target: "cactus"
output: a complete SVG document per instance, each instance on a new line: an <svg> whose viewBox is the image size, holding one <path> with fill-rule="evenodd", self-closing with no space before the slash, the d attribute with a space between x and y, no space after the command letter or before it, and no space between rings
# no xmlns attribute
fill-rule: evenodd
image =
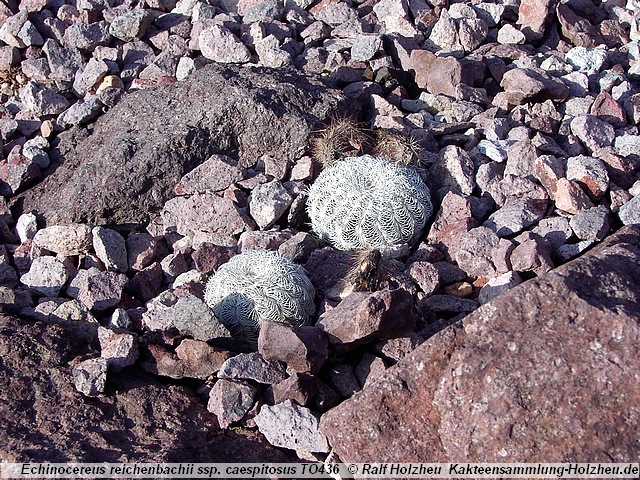
<svg viewBox="0 0 640 480"><path fill-rule="evenodd" d="M342 159L347 156L355 154L360 154L366 147L370 140L364 131L355 120L349 117L333 118L326 128L320 130L318 135L311 140L311 147L313 158L325 168L337 161Z"/></svg>
<svg viewBox="0 0 640 480"><path fill-rule="evenodd" d="M330 166L321 173L309 190L307 208L313 229L319 237L341 250L372 250L412 242L419 236L432 213L432 206L429 190L415 170L382 158L366 155L347 158Z"/></svg>
<svg viewBox="0 0 640 480"><path fill-rule="evenodd" d="M222 265L208 281L205 291L205 301L220 321L224 325L237 337L255 346L259 332L261 320L281 322L299 326L308 324L315 310L314 297L314 289L303 268L287 258L275 252L267 251L248 251L234 257L228 262Z"/></svg>

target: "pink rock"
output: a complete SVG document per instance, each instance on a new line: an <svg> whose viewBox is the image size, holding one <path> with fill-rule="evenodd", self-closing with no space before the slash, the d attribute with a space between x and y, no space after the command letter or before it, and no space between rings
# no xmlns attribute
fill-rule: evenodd
<svg viewBox="0 0 640 480"><path fill-rule="evenodd" d="M551 19L553 2L550 0L521 0L518 11L519 15L518 22L520 29L525 35L529 42L541 39L545 32L547 26Z"/></svg>
<svg viewBox="0 0 640 480"><path fill-rule="evenodd" d="M521 272L527 272L532 271L539 276L551 270L554 266L551 257L551 246L541 237L530 232L527 232L515 239L520 242L511 253L510 262L514 271Z"/></svg>
<svg viewBox="0 0 640 480"><path fill-rule="evenodd" d="M531 462L538 458L579 460L583 458L608 460L613 453L619 461L634 461L640 452L634 426L620 421L621 415L633 415L640 396L640 380L632 374L640 368L635 341L640 317L638 306L640 284L634 262L640 254L640 228L628 227L609 242L577 260L507 292L462 320L431 337L395 366L388 369L379 381L323 415L320 426L339 458L345 462L480 462L498 458L512 462ZM623 305L611 302L610 287L613 283L622 288L629 301ZM559 424L572 425L572 429L558 429ZM633 332L621 337L614 332ZM606 264L607 280L601 277Z"/></svg>
<svg viewBox="0 0 640 480"><path fill-rule="evenodd" d="M456 87L461 83L472 85L471 80L468 70L464 69L460 61L452 57L439 57L427 50L412 50L410 59L411 69L415 71L415 79L418 87L425 89L430 93L435 94L443 94L452 97L456 97Z"/></svg>
<svg viewBox="0 0 640 480"><path fill-rule="evenodd" d="M493 262L493 253L499 243L499 237L487 227L477 227L469 231L464 235L460 237L460 246L457 250L455 259L460 268L466 272L469 277L479 277L490 278L496 275L496 268Z"/></svg>
<svg viewBox="0 0 640 480"><path fill-rule="evenodd" d="M175 187L175 193L178 195L190 195L198 193L210 193L224 190L235 182L242 180L244 176L242 169L237 166L237 162L225 155L213 155L200 165L185 175Z"/></svg>
<svg viewBox="0 0 640 480"><path fill-rule="evenodd" d="M571 214L574 214L583 209L593 207L593 204L589 198L577 183L562 177L556 184L556 193L554 199L555 204L558 209Z"/></svg>
<svg viewBox="0 0 640 480"><path fill-rule="evenodd" d="M163 241L161 237L154 237L147 233L136 233L129 236L126 241L127 252L129 269L140 271L152 264L161 254L164 249L162 243Z"/></svg>
<svg viewBox="0 0 640 480"><path fill-rule="evenodd" d="M90 274L87 278L85 283L78 293L77 299L83 303L88 309L96 311L102 311L107 310L118 305L121 299L123 290L129 279L124 274L112 271L99 272L99 271L94 274Z"/></svg>
<svg viewBox="0 0 640 480"><path fill-rule="evenodd" d="M165 228L173 229L182 235L190 235L198 231L223 234L229 236L234 236L246 230L248 226L244 216L231 200L206 193L207 194L196 194L189 197L176 197L168 201L162 210L161 215Z"/></svg>

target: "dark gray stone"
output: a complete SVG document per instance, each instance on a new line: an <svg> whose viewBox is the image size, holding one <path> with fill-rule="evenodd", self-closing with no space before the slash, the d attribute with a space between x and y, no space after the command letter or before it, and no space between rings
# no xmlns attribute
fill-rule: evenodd
<svg viewBox="0 0 640 480"><path fill-rule="evenodd" d="M63 224L83 218L97 225L116 223L121 224L147 222L150 211L158 209L173 195L173 188L183 176L214 154L223 152L237 158L241 166L252 165L260 155L270 155L291 163L306 148L307 138L318 122L344 104L343 97L336 91L327 89L318 79L290 71L225 67L211 65L199 70L182 82L156 89L132 93L98 120L91 135L82 130L74 129L61 135L60 142L50 155L57 168L45 181L24 196L24 207L42 213L48 221ZM92 202L85 201L88 194L92 196ZM131 119L124 124L122 118Z"/></svg>

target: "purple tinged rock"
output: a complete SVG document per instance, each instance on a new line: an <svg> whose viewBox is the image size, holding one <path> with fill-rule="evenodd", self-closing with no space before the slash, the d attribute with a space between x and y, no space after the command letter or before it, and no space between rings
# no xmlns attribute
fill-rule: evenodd
<svg viewBox="0 0 640 480"><path fill-rule="evenodd" d="M493 257L494 251L497 247L500 239L492 230L484 226L481 226L470 230L459 238L460 244L455 257L455 260L459 267L466 272L469 277L481 277L490 278L496 275L496 269L493 263Z"/></svg>
<svg viewBox="0 0 640 480"><path fill-rule="evenodd" d="M127 291L136 298L145 303L159 294L162 289L163 274L161 265L157 262L135 273L134 277L127 282Z"/></svg>
<svg viewBox="0 0 640 480"><path fill-rule="evenodd" d="M71 256L78 255L89 252L92 246L92 240L91 227L86 224L75 223L75 224L50 226L38 231L35 235L33 240L35 245L39 247L66 257Z"/></svg>
<svg viewBox="0 0 640 480"><path fill-rule="evenodd" d="M177 357L182 364L184 376L194 378L205 380L216 373L225 361L232 357L233 353L211 346L204 341L185 338L175 350Z"/></svg>
<svg viewBox="0 0 640 480"><path fill-rule="evenodd" d="M560 246L566 243L568 239L572 236L573 232L569 224L569 220L564 217L550 217L540 220L538 223L531 231L545 239L556 251Z"/></svg>
<svg viewBox="0 0 640 480"><path fill-rule="evenodd" d="M127 251L128 264L128 268L134 270L142 270L153 263L160 254L163 249L161 237L154 237L147 233L136 233L129 236L125 243Z"/></svg>
<svg viewBox="0 0 640 480"><path fill-rule="evenodd" d="M254 47L259 58L259 64L266 67L277 68L289 65L292 61L291 54L287 51L281 48L279 40L273 35L268 35L268 36L255 42Z"/></svg>
<svg viewBox="0 0 640 480"><path fill-rule="evenodd" d="M287 367L297 372L308 372L314 375L321 369L328 357L328 340L322 329L315 327L294 327L276 322L262 322L258 342L258 351L266 361L280 361L285 363Z"/></svg>
<svg viewBox="0 0 640 480"><path fill-rule="evenodd" d="M246 231L241 234L238 243L238 252L240 253L252 250L277 250L286 241L290 239L293 235L290 231Z"/></svg>
<svg viewBox="0 0 640 480"><path fill-rule="evenodd" d="M260 185L253 189L249 199L249 209L251 215L261 229L266 229L274 225L286 211L293 201L293 198L279 181L273 181L268 183Z"/></svg>
<svg viewBox="0 0 640 480"><path fill-rule="evenodd" d="M3 244L0 248L0 285L13 287L17 286L19 282L17 273L10 263L6 248Z"/></svg>
<svg viewBox="0 0 640 480"><path fill-rule="evenodd" d="M101 348L101 357L106 359L108 368L114 371L120 371L126 367L134 364L139 356L138 341L138 337L131 333L124 331L116 331L99 326L98 331L98 337Z"/></svg>
<svg viewBox="0 0 640 480"><path fill-rule="evenodd" d="M100 259L108 270L113 270L124 273L128 272L127 252L127 248L125 240L117 231L103 227L96 227L92 229L92 239L93 247L97 257Z"/></svg>
<svg viewBox="0 0 640 480"><path fill-rule="evenodd" d="M530 232L526 232L515 240L521 243L515 248L511 254L510 260L513 270L520 272L527 272L532 271L539 276L551 270L554 266L551 257L551 246L541 237Z"/></svg>
<svg viewBox="0 0 640 480"><path fill-rule="evenodd" d="M440 276L437 268L433 264L426 261L414 261L409 264L406 271L411 279L412 278L421 290L427 295L434 293L440 286Z"/></svg>
<svg viewBox="0 0 640 480"><path fill-rule="evenodd" d="M500 84L504 89L506 96L508 102L513 105L521 105L533 100L538 101L543 101L548 99L564 101L569 94L569 87L559 79L552 77L542 70L527 68L515 68L504 73L502 80Z"/></svg>
<svg viewBox="0 0 640 480"><path fill-rule="evenodd" d="M26 48L24 41L20 38L19 34L24 25L27 21L27 12L23 10L13 15L11 15L3 21L3 23L0 27L0 40L12 47L19 48Z"/></svg>
<svg viewBox="0 0 640 480"><path fill-rule="evenodd" d="M185 258L185 255L181 253L172 253L165 257L160 263L166 284L174 281L176 277L189 270L189 266Z"/></svg>
<svg viewBox="0 0 640 480"><path fill-rule="evenodd" d="M237 166L237 162L228 156L216 154L211 157L181 178L180 182L175 186L175 193L179 195L190 195L198 193L211 193L221 191L244 178L243 172L241 168Z"/></svg>
<svg viewBox="0 0 640 480"><path fill-rule="evenodd" d="M244 417L254 404L257 392L256 388L246 382L234 380L219 379L214 385L210 391L207 409L217 417L220 427L224 429L239 421Z"/></svg>
<svg viewBox="0 0 640 480"><path fill-rule="evenodd" d="M104 105L103 104L97 95L91 95L83 101L82 100L75 103L58 117L58 123L65 127L83 125L88 123L95 119L102 111Z"/></svg>
<svg viewBox="0 0 640 480"><path fill-rule="evenodd" d="M356 11L343 2L338 2L334 3L330 3L324 8L318 12L314 12L315 18L331 26L338 26L354 19L358 18Z"/></svg>
<svg viewBox="0 0 640 480"><path fill-rule="evenodd" d="M227 329L219 322L204 301L194 295L178 298L171 292L165 292L148 303L147 310L143 315L143 322L148 329L153 330L167 331L173 327L177 328L182 334L192 337L196 340L207 341L218 339L228 339L232 336Z"/></svg>
<svg viewBox="0 0 640 480"><path fill-rule="evenodd" d="M596 152L600 149L612 145L615 138L615 130L611 124L600 119L594 115L580 115L573 118L570 124L571 130L591 152Z"/></svg>
<svg viewBox="0 0 640 480"><path fill-rule="evenodd" d="M202 30L199 36L199 47L204 57L219 63L247 63L251 58L250 53L246 46L230 31L226 28L220 25L213 25Z"/></svg>
<svg viewBox="0 0 640 480"><path fill-rule="evenodd" d="M198 271L205 274L210 274L216 271L220 266L228 261L235 253L235 249L228 247L216 245L208 242L202 242L192 254L192 258Z"/></svg>
<svg viewBox="0 0 640 480"><path fill-rule="evenodd" d="M354 370L355 375L361 388L364 388L373 383L384 373L387 367L382 359L370 353L364 353L360 361L356 366Z"/></svg>
<svg viewBox="0 0 640 480"><path fill-rule="evenodd" d="M0 195L7 196L12 196L34 181L41 175L41 171L36 162L22 155L20 145L15 145L9 154L7 159L0 160Z"/></svg>
<svg viewBox="0 0 640 480"><path fill-rule="evenodd" d="M124 274L112 271L99 272L99 271L94 274L87 277L86 282L80 290L77 299L83 303L88 309L96 311L104 311L116 306L120 303L124 286L128 283L128 278Z"/></svg>
<svg viewBox="0 0 640 480"><path fill-rule="evenodd" d="M274 361L268 361L263 358L261 354L257 352L251 353L243 353L233 357L224 362L217 374L218 378L225 378L251 380L258 383L271 385L282 381L287 377L284 364Z"/></svg>
<svg viewBox="0 0 640 480"><path fill-rule="evenodd" d="M326 333L331 343L337 351L342 352L348 351L372 340L379 340L397 337L412 331L415 325L415 318L413 310L413 298L410 293L402 289L384 290L373 293L358 292L350 295L335 308L321 315L317 325L321 329Z"/></svg>
<svg viewBox="0 0 640 480"><path fill-rule="evenodd" d="M107 375L107 359L100 357L99 358L89 359L81 362L75 365L72 370L75 388L80 392L87 396L95 397L104 392Z"/></svg>
<svg viewBox="0 0 640 480"><path fill-rule="evenodd" d="M302 264L306 262L312 253L319 248L318 240L310 234L303 232L299 232L284 242L278 247L278 252L294 261L294 262Z"/></svg>
<svg viewBox="0 0 640 480"><path fill-rule="evenodd" d="M61 95L51 88L42 85L34 81L30 81L25 86L20 89L20 98L25 107L36 115L39 116L59 114L69 107L69 102Z"/></svg>
<svg viewBox="0 0 640 480"><path fill-rule="evenodd" d="M290 400L273 406L263 405L259 413L254 420L259 430L272 445L305 452L329 452L329 447L326 436L320 432L318 419L308 408L299 406Z"/></svg>
<svg viewBox="0 0 640 480"><path fill-rule="evenodd" d="M465 195L471 194L476 185L474 177L474 166L473 162L467 153L459 147L453 145L449 145L441 150L438 159L429 171L429 175L431 183L435 190L446 187L452 187L457 189Z"/></svg>
<svg viewBox="0 0 640 480"><path fill-rule="evenodd" d="M196 194L189 197L176 197L166 202L161 214L165 228L176 231L183 236L194 234L199 231L222 234L230 237L238 234L247 229L247 224L243 215L233 201L227 198L222 198L212 194Z"/></svg>
<svg viewBox="0 0 640 480"><path fill-rule="evenodd" d="M476 301L449 295L433 295L420 300L419 299L418 306L424 310L429 310L437 314L444 313L468 313L476 309L478 305L477 305Z"/></svg>

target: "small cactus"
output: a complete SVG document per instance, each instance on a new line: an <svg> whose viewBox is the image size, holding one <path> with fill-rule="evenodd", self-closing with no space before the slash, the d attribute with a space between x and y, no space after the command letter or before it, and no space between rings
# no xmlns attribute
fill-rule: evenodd
<svg viewBox="0 0 640 480"><path fill-rule="evenodd" d="M228 328L234 336L245 340L251 345L255 346L259 334L260 322L264 320L291 324L297 326L308 324L315 310L314 297L314 289L303 268L287 258L275 252L267 251L248 251L233 257L230 261L222 265L207 283L205 291L205 301L222 324Z"/></svg>
<svg viewBox="0 0 640 480"><path fill-rule="evenodd" d="M365 149L370 140L364 131L355 120L349 117L334 118L326 127L318 132L318 135L311 140L311 146L313 158L325 168L334 163L350 155L359 154Z"/></svg>
<svg viewBox="0 0 640 480"><path fill-rule="evenodd" d="M330 166L321 173L309 190L307 208L313 229L319 237L341 250L372 250L412 242L419 236L432 213L432 206L429 190L415 170L383 158L364 156L347 158Z"/></svg>

